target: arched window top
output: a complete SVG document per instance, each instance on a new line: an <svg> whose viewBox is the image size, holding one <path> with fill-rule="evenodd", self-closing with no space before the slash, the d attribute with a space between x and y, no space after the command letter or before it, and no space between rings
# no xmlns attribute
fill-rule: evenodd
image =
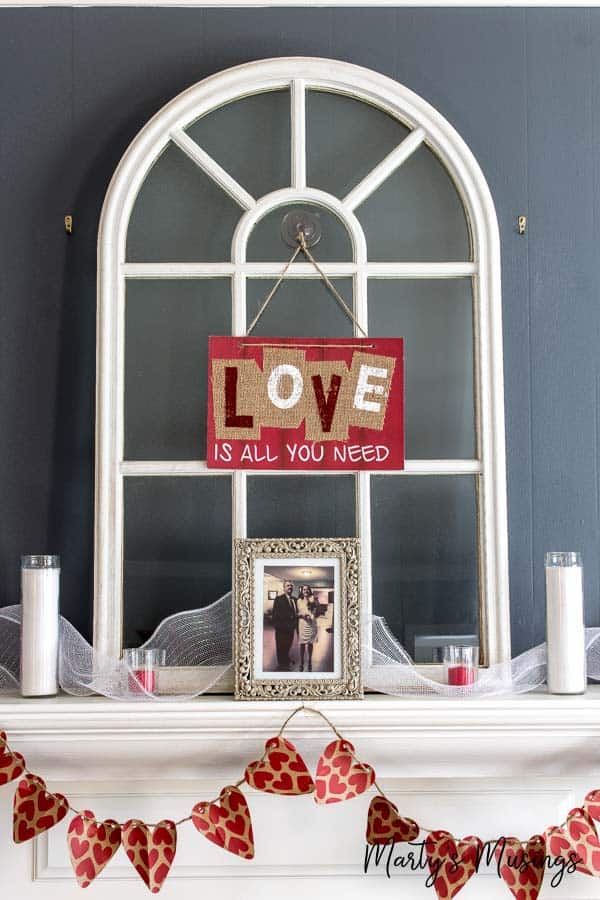
<svg viewBox="0 0 600 900"><path fill-rule="evenodd" d="M483 173L469 148L449 122L421 97L386 76L349 63L315 58L294 57L251 62L216 74L189 88L164 106L138 134L122 158L107 192L100 228L101 241L106 230L113 234L118 221L120 250L123 254L129 217L136 197L152 166L172 140L202 167L208 163L213 178L242 208L251 209L257 199L217 164L210 166L212 158L192 139L193 125L206 115L238 100L265 92L290 90L293 107L291 130L291 187L303 189L306 185L306 135L303 125L307 90L348 95L388 114L403 124L408 131L404 140L391 150L383 162L344 197L346 207L353 209L368 196L375 182L385 178L423 142L439 159L451 177L462 200L472 233L474 260L481 263L487 255L499 257L499 236L493 201Z"/></svg>
<svg viewBox="0 0 600 900"><path fill-rule="evenodd" d="M99 237L95 643L103 651L114 652L122 646L125 481L142 491L141 479L162 475L166 490L169 478L206 474L202 459L129 458L126 452L126 285L134 285L132 309L141 308L139 282L164 279L210 279L214 293L223 298L225 278L231 283L231 333L246 333L247 315L266 282L279 274L286 247L270 254L260 233L277 224L277 212L296 204L313 205L340 228L330 228L330 248L324 241L321 258L331 278L339 278L353 296L355 315L364 328L369 328L368 287L373 282L374 309L384 310L389 300L388 279L417 286L409 301L419 301L424 280L443 279L472 286L467 297L474 396L466 438L453 446L473 446L473 453L410 456L410 440L405 475L466 476L473 501L472 529L477 536L476 568L481 607L479 628L487 662L509 658L509 634L499 234L494 205L485 179L471 151L452 126L421 97L381 74L340 61L308 58L281 58L248 63L212 76L182 92L154 116L132 142L116 170L105 199ZM370 610L372 584L371 487L369 474L356 475L356 521L363 548L364 570L363 592ZM272 177L254 171L247 153L225 143L218 130L237 114L258 155L266 144ZM243 536L252 517L245 504L258 493L242 472L232 473L232 535ZM409 198L414 228L405 227L400 241L393 227L404 198ZM310 122L328 123L333 94L347 106L311 141ZM271 147L264 111L267 106L286 139ZM315 276L304 263L296 263L288 289L293 293L298 278ZM379 123L378 154L369 156L370 121ZM435 321L434 299L424 296L424 322ZM220 230L217 236L208 226L213 203ZM465 309L464 296L449 292L456 309ZM197 210L205 211L204 233L197 228ZM169 184L182 195L170 208ZM157 294L152 301L156 310L162 302ZM365 113L354 117L353 103ZM386 316L378 313L381 327L386 327ZM376 485L373 497L385 496ZM181 303L194 303L181 293Z"/></svg>

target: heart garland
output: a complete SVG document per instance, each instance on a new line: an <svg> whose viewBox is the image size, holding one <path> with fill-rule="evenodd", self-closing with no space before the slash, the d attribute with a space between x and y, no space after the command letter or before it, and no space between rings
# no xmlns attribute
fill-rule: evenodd
<svg viewBox="0 0 600 900"><path fill-rule="evenodd" d="M141 879L152 893L158 893L168 874L175 856L177 841L177 830L175 822L168 820L163 820L153 827L147 825L140 820L132 819L125 823L122 829L122 843L128 857Z"/></svg>
<svg viewBox="0 0 600 900"><path fill-rule="evenodd" d="M115 821L111 819L101 822L96 821L94 814L91 810L86 810L71 821L67 834L67 842L72 865L80 887L85 888L98 876L116 852L121 844L121 826Z"/></svg>
<svg viewBox="0 0 600 900"><path fill-rule="evenodd" d="M315 786L313 780L304 761L292 743L280 736L268 740L265 745L265 757L261 760L250 763L246 768L244 775L245 780L252 788L269 793L287 795L300 795L314 792Z"/></svg>
<svg viewBox="0 0 600 900"><path fill-rule="evenodd" d="M420 830L419 826L414 820L400 816L397 807L384 796L379 795L372 799L369 807L367 819L366 840L367 844L386 844L413 841L417 838Z"/></svg>
<svg viewBox="0 0 600 900"><path fill-rule="evenodd" d="M254 839L250 811L244 796L236 786L229 786L222 789L218 802L201 802L195 805L192 811L192 821L197 830L209 840L218 846L244 859L252 859L254 855Z"/></svg>
<svg viewBox="0 0 600 900"><path fill-rule="evenodd" d="M7 744L7 737L5 731L0 731L0 787L19 777L25 772L26 764L23 756L17 752L13 752Z"/></svg>
<svg viewBox="0 0 600 900"><path fill-rule="evenodd" d="M534 835L527 842L526 847L515 837L508 837L500 840L495 851L495 856L500 876L505 883L516 900L537 900L543 880L545 868L546 840L542 835Z"/></svg>
<svg viewBox="0 0 600 900"><path fill-rule="evenodd" d="M592 820L584 808L576 808L570 811L565 824L561 830L570 844L570 852L578 857L580 861L581 871L585 871L595 877L600 877L600 843Z"/></svg>
<svg viewBox="0 0 600 900"><path fill-rule="evenodd" d="M544 831L543 836L546 841L547 851L552 858L561 859L567 862L572 861L575 865L575 870L586 875L593 875L582 863L578 856L573 856L573 852L570 840L565 836L564 827L551 826Z"/></svg>
<svg viewBox="0 0 600 900"><path fill-rule="evenodd" d="M375 773L370 765L355 760L354 747L350 742L343 739L339 739L330 743L325 749L317 764L315 800L318 804L329 804L351 799L365 792L375 781Z"/></svg>
<svg viewBox="0 0 600 900"><path fill-rule="evenodd" d="M22 843L51 828L63 819L67 814L69 807L67 799L61 794L54 794L47 791L45 782L38 776L28 773L19 783L13 800L13 838L16 843Z"/></svg>
<svg viewBox="0 0 600 900"><path fill-rule="evenodd" d="M10 749L5 732L0 731L0 787L24 775L16 787L13 803L13 838L16 843L26 842L62 821L70 810L77 814L68 827L67 844L78 885L88 887L115 855L121 843L139 876L153 894L159 892L169 873L176 853L178 825L189 820L209 841L243 859L254 858L254 842L250 810L238 783L222 789L217 800L197 802L189 816L177 823L167 819L151 826L136 818L122 824L110 819L98 822L91 810L74 811L63 794L49 792L43 779L29 771L22 755ZM264 756L246 766L243 781L258 791L289 796L313 793L316 804L329 804L355 798L374 785L380 792L371 801L367 815L366 842L372 846L414 841L422 829L417 822L400 814L397 807L379 790L372 767L356 758L353 745L342 737L322 711L303 706L293 710L278 735L266 741ZM600 877L600 842L594 822L600 820L600 789L588 792L582 806L572 809L563 825L547 827L543 835L533 835L525 845L513 836L493 841L498 872L516 900L537 900L543 882L546 855L571 862L579 873ZM469 836L457 841L448 831L433 830L428 833L424 846L435 892L440 900L452 900L476 872L485 846L477 836ZM320 715L338 736L324 750L318 762L314 781L296 746L282 736L283 730L292 717L302 710Z"/></svg>
<svg viewBox="0 0 600 900"><path fill-rule="evenodd" d="M586 795L584 802L584 809L591 818L596 821L600 821L600 790L593 790Z"/></svg>
<svg viewBox="0 0 600 900"><path fill-rule="evenodd" d="M440 900L451 900L465 885L476 872L483 849L483 842L477 836L468 836L460 840L455 839L448 831L439 830L430 832L425 841L425 846L430 872L433 879L433 886Z"/></svg>

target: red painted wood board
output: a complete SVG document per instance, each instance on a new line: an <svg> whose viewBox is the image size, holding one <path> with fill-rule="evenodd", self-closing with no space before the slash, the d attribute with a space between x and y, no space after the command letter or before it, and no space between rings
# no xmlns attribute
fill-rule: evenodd
<svg viewBox="0 0 600 900"><path fill-rule="evenodd" d="M232 337L210 336L209 342L207 466L220 469L297 470L401 470L404 466L404 382L402 338L327 338Z"/></svg>

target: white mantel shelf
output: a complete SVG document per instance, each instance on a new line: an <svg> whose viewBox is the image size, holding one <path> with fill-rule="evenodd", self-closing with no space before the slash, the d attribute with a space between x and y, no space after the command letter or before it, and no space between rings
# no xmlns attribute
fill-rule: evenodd
<svg viewBox="0 0 600 900"><path fill-rule="evenodd" d="M600 737L600 685L593 685L582 695L553 695L541 690L525 694L469 699L450 699L442 697L394 697L372 694L359 701L306 702L307 706L319 708L341 729L358 738L444 734L465 736L483 733L492 735L523 734L524 730L532 735L560 736L566 733ZM0 726L22 739L79 734L92 736L170 733L184 738L216 733L233 737L253 734L260 738L270 736L292 710L301 705L300 701L236 701L230 697L211 695L189 701L123 702L100 697L73 697L62 694L58 697L37 699L5 696L0 699ZM327 727L319 717L300 712L288 726L288 732L302 738L321 736Z"/></svg>
<svg viewBox="0 0 600 900"><path fill-rule="evenodd" d="M481 699L405 698L370 695L361 701L334 701L310 704L319 707L382 775L412 777L514 777L517 773L553 777L596 775L600 787L600 686L593 686L582 696L556 696L543 692ZM129 760L128 777L199 777L199 770L237 775L246 763L260 755L265 740L274 734L297 702L237 702L230 697L206 696L192 701L118 702L99 697L77 698L62 696L49 699L4 698L0 703L0 728L7 730L11 743L31 760L67 777L83 767L88 774L98 765L105 774L114 762L113 775L123 776L124 759ZM334 737L320 717L300 712L287 727L286 736L304 748L309 758ZM139 750L139 758L132 772L130 763ZM55 745L62 745L58 760Z"/></svg>

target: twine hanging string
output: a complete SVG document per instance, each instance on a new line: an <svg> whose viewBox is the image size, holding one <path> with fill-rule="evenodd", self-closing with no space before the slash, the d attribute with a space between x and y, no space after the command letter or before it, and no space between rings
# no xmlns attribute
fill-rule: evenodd
<svg viewBox="0 0 600 900"><path fill-rule="evenodd" d="M345 750L352 758L354 762L360 765L361 761L353 750L350 749L350 744L333 723L322 711L317 708L307 706L304 704L292 711L284 721L278 733L278 737L282 736L284 731L288 724L298 713L302 711L319 716L333 732L339 741L345 745ZM379 794L393 806L396 806L393 802L385 793L376 780L374 780L373 785ZM419 825L421 831L431 832L437 830L424 825Z"/></svg>
<svg viewBox="0 0 600 900"><path fill-rule="evenodd" d="M250 335L278 290L292 265L298 256L302 252L313 266L331 293L345 313L353 323L356 329L362 332L363 336L367 338L367 334L342 296L312 254L306 242L304 233L301 229L296 236L298 245L273 287L267 295L247 331L247 336Z"/></svg>

